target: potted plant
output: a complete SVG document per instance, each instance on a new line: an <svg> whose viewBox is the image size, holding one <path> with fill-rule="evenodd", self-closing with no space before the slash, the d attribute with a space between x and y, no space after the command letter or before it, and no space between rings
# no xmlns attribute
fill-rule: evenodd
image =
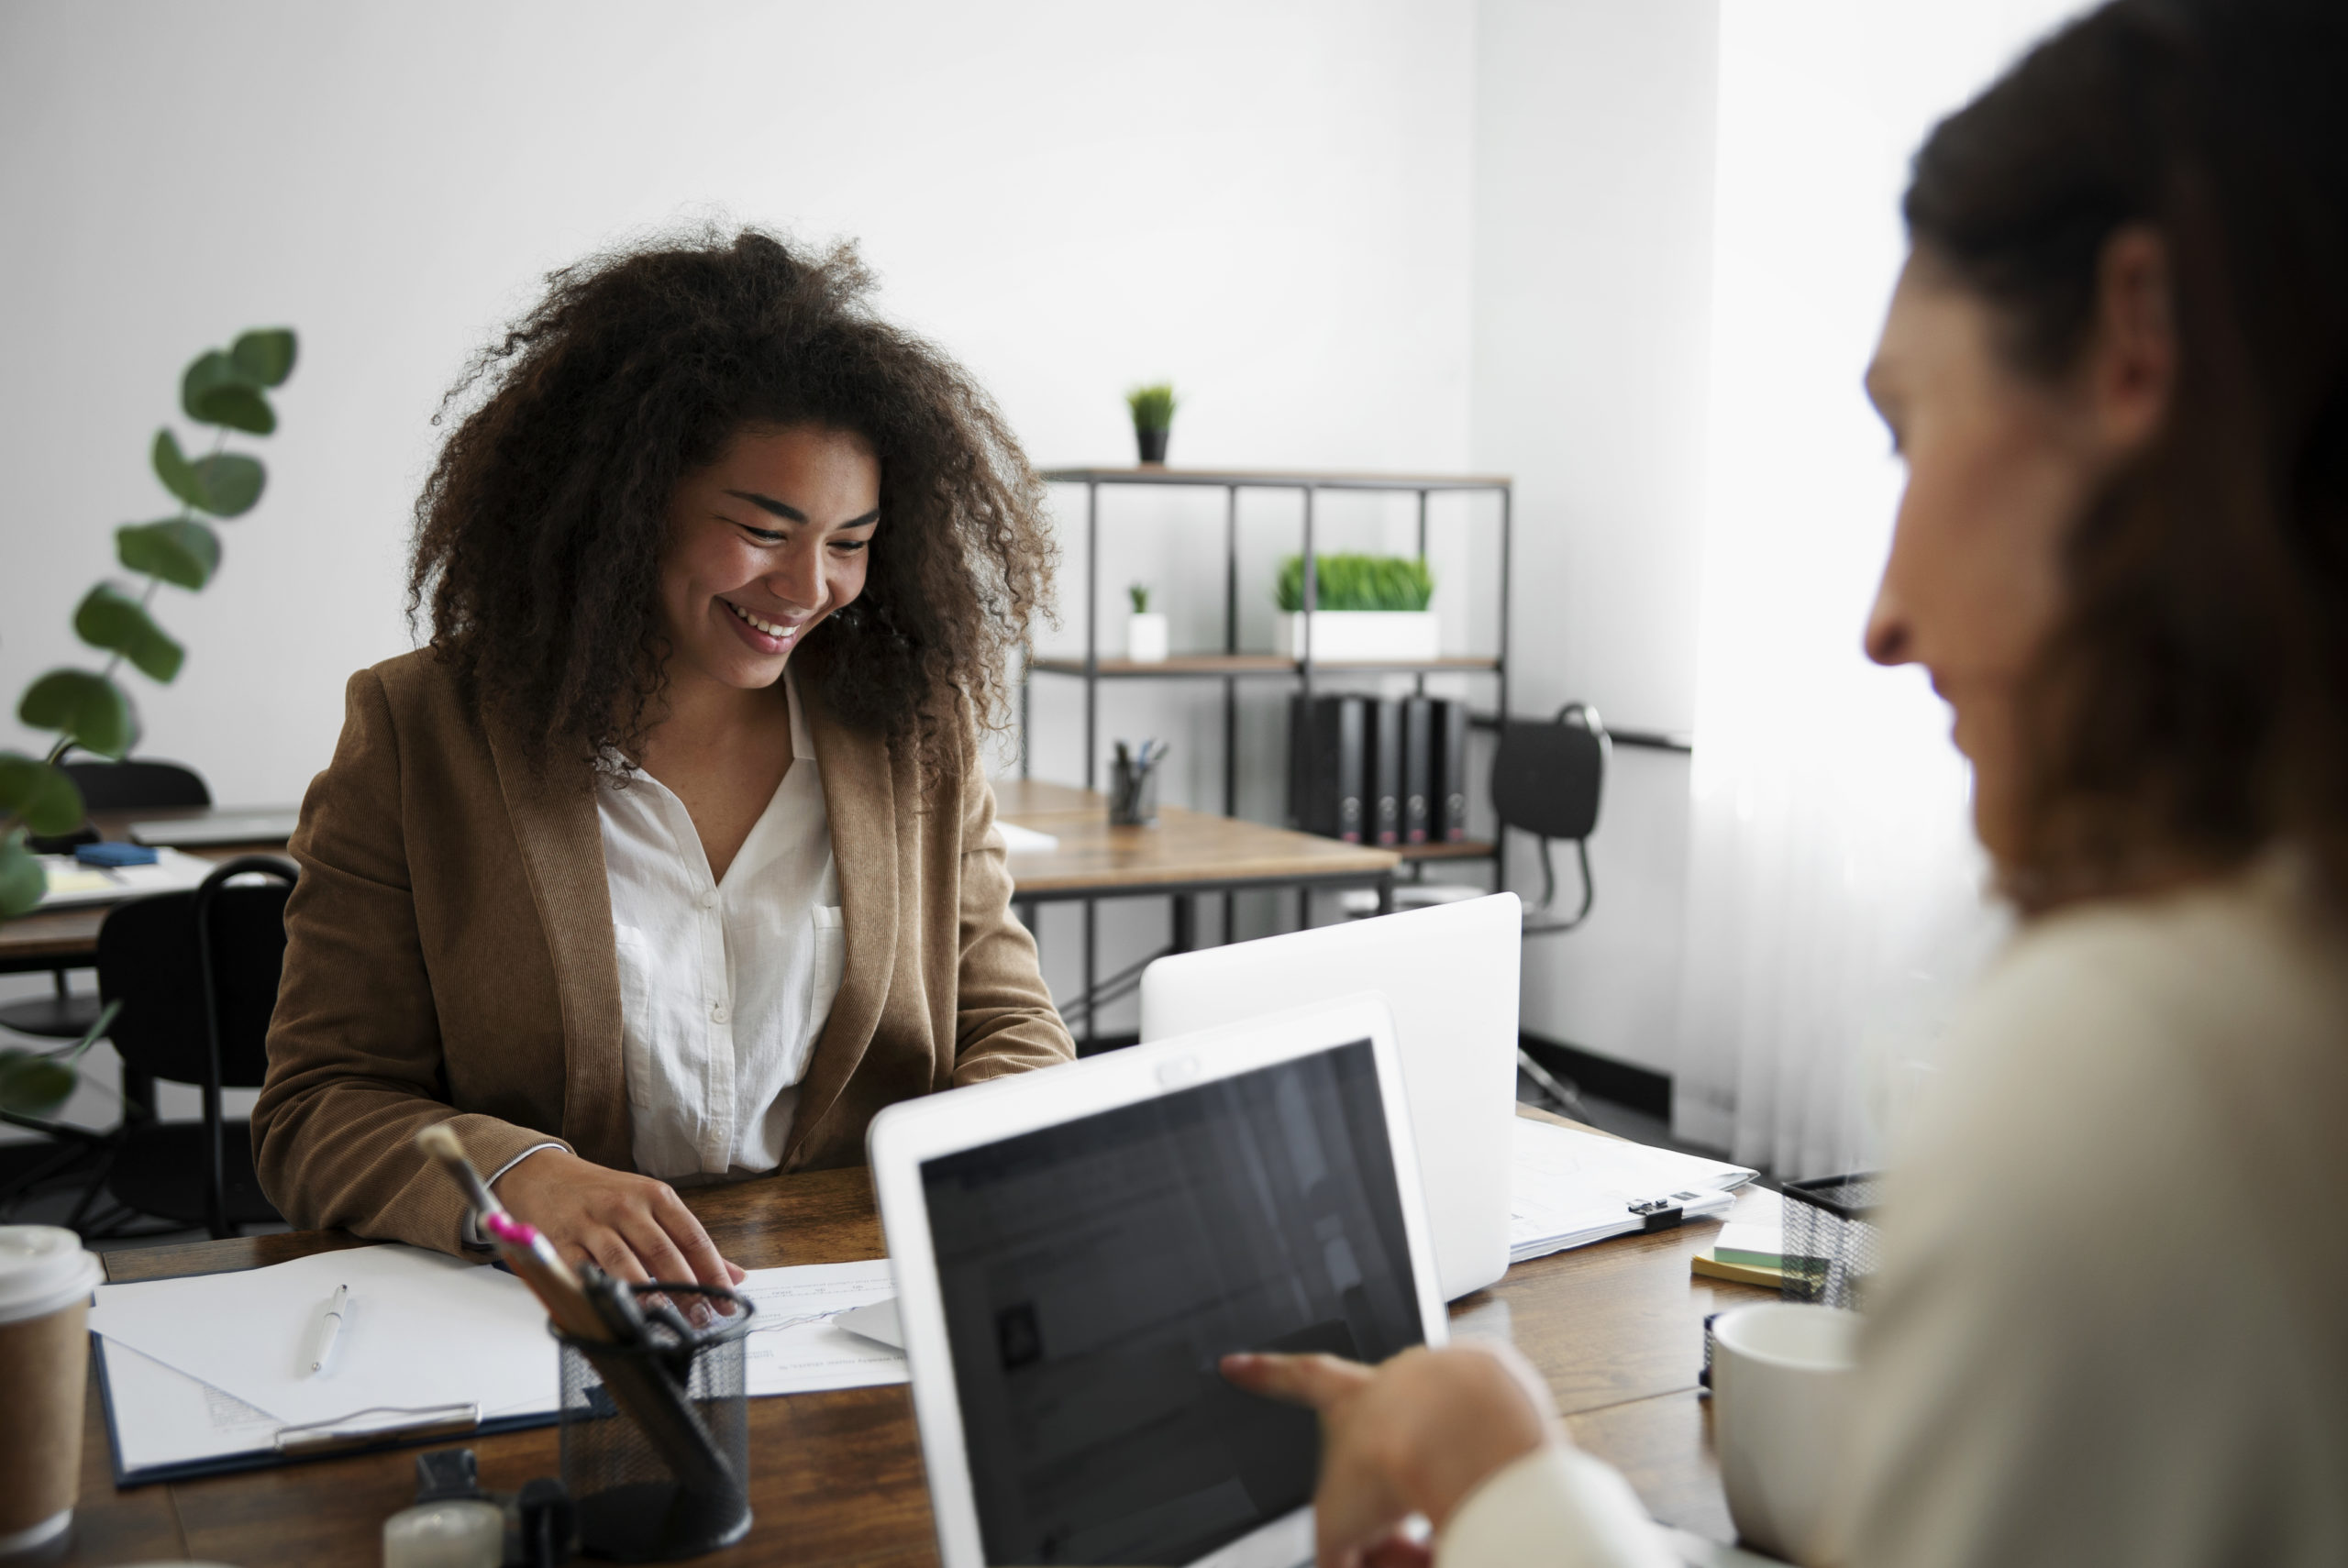
<svg viewBox="0 0 2348 1568"><path fill-rule="evenodd" d="M1168 382L1135 388L1127 394L1142 465L1163 465L1171 420L1178 405L1174 392Z"/></svg>
<svg viewBox="0 0 2348 1568"><path fill-rule="evenodd" d="M1280 612L1279 651L1300 660L1309 653L1315 662L1429 662L1440 656L1439 618L1428 609L1434 583L1424 561L1411 558L1335 554L1316 556L1314 607L1305 613L1302 557L1290 556L1282 562L1275 593Z"/></svg>
<svg viewBox="0 0 2348 1568"><path fill-rule="evenodd" d="M1128 588L1132 613L1128 619L1127 657L1139 664L1163 662L1168 657L1169 634L1168 616L1149 610L1150 589L1137 582Z"/></svg>
<svg viewBox="0 0 2348 1568"><path fill-rule="evenodd" d="M82 641L108 657L102 669L57 668L38 677L25 691L17 712L21 724L57 734L44 756L0 750L0 920L37 907L47 891L48 868L28 842L31 836L72 834L84 821L84 802L70 777L55 765L74 745L101 756L120 760L137 743L138 727L130 697L116 679L126 662L157 683L170 683L183 667L184 649L150 613L164 584L194 591L203 589L219 566L222 544L213 524L247 513L261 497L266 473L258 458L224 449L230 430L265 436L276 429L276 417L265 392L283 383L294 369L297 342L289 329L245 332L227 350L210 350L191 362L183 378L182 405L188 417L217 431L208 451L191 458L170 429L159 430L150 453L152 471L179 504L177 513L159 521L124 525L116 531L117 560L138 580L95 585L76 607L72 624ZM74 1045L39 1055L17 1047L0 1049L0 1110L36 1118L62 1106L79 1081L74 1064L102 1034L115 1010L109 1006L95 1027Z"/></svg>

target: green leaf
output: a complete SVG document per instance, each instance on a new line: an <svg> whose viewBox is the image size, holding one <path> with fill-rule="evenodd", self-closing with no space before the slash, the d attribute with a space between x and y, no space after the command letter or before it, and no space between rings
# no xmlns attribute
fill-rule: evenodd
<svg viewBox="0 0 2348 1568"><path fill-rule="evenodd" d="M227 355L216 350L206 352L189 366L183 381L183 407L189 416L202 423L230 427L258 435L268 435L277 427L274 414L254 381L249 378Z"/></svg>
<svg viewBox="0 0 2348 1568"><path fill-rule="evenodd" d="M69 834L80 825L84 816L83 799L69 775L38 758L14 752L0 752L0 812L15 815L33 833L46 836Z"/></svg>
<svg viewBox="0 0 2348 1568"><path fill-rule="evenodd" d="M101 675L80 669L61 668L50 671L28 687L17 712L19 720L30 727L64 733L91 752L117 760L127 755L137 739L137 725L127 697L110 680Z"/></svg>
<svg viewBox="0 0 2348 1568"><path fill-rule="evenodd" d="M160 430L153 447L153 468L167 490L192 507L223 518L241 515L258 502L264 486L265 472L260 461L242 455L216 454L191 462L184 456L171 430Z"/></svg>
<svg viewBox="0 0 2348 1568"><path fill-rule="evenodd" d="M116 532L118 558L125 568L191 590L201 590L217 569L222 550L216 534L205 524L190 520L175 519L124 526Z"/></svg>
<svg viewBox="0 0 2348 1568"><path fill-rule="evenodd" d="M45 870L25 842L25 833L20 828L0 838L0 919L13 918L36 907L46 890Z"/></svg>
<svg viewBox="0 0 2348 1568"><path fill-rule="evenodd" d="M163 684L174 679L184 660L184 648L159 628L144 605L105 583L94 587L76 611L73 623L76 633L86 644L106 651L120 653L145 674Z"/></svg>
<svg viewBox="0 0 2348 1568"><path fill-rule="evenodd" d="M229 355L236 368L249 382L261 387L274 387L283 384L296 362L296 337L291 329L254 329L242 334L233 345Z"/></svg>
<svg viewBox="0 0 2348 1568"><path fill-rule="evenodd" d="M42 1055L17 1049L0 1050L0 1109L24 1117L48 1117L62 1108L78 1086L79 1074L73 1067Z"/></svg>

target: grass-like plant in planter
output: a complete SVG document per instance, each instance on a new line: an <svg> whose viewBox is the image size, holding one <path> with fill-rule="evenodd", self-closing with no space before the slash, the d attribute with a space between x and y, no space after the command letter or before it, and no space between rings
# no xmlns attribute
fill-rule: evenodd
<svg viewBox="0 0 2348 1568"><path fill-rule="evenodd" d="M1438 618L1428 610L1435 584L1424 560L1412 558L1327 553L1316 556L1315 606L1310 619L1311 650L1315 661L1426 662L1437 657L1440 643ZM1300 555L1284 558L1276 579L1275 600L1283 615L1280 650L1291 657L1304 657L1308 617L1304 613L1303 561Z"/></svg>
<svg viewBox="0 0 2348 1568"><path fill-rule="evenodd" d="M83 801L69 776L55 765L72 746L118 760L133 748L139 734L134 704L116 678L126 662L157 683L171 683L184 663L185 649L158 624L151 609L163 584L200 591L217 570L223 552L214 523L244 515L260 500L267 474L258 458L225 449L230 431L265 436L276 429L276 416L265 392L284 383L296 363L296 337L290 329L245 332L227 350L210 349L188 365L182 381L182 407L189 418L216 431L209 452L191 459L169 427L158 431L150 454L154 474L181 507L172 517L116 529L116 558L140 582L99 582L80 602L72 622L81 641L109 656L102 668L61 668L41 675L25 690L17 717L29 728L55 733L57 739L42 756L0 750L0 920L34 909L46 890L46 874L27 839L73 833L85 820ZM0 1109L28 1115L47 1115L71 1097L77 1077L71 1064L104 1032L105 1021L83 1041L56 1052L0 1051Z"/></svg>
<svg viewBox="0 0 2348 1568"><path fill-rule="evenodd" d="M1172 419L1178 404L1174 390L1168 382L1134 388L1126 394L1136 436L1140 461L1146 464L1163 463Z"/></svg>

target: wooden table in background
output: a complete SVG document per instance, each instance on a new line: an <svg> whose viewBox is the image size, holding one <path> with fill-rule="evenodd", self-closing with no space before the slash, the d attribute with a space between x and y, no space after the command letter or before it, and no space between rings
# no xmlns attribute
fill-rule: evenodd
<svg viewBox="0 0 2348 1568"><path fill-rule="evenodd" d="M95 966L98 930L113 903L84 905L31 913L0 922L0 974L31 972ZM129 823L199 819L213 815L249 815L266 808L206 809L181 808L91 813L90 823L105 841L127 841ZM249 844L194 846L185 852L205 859L223 860L243 854L283 851L285 841L281 839Z"/></svg>
<svg viewBox="0 0 2348 1568"><path fill-rule="evenodd" d="M1733 1540L1696 1383L1705 1314L1767 1293L1690 1277L1689 1257L1717 1233L1704 1225L1619 1239L1516 1265L1501 1284L1455 1305L1454 1315L1504 1312L1514 1342L1546 1376L1578 1443L1622 1469L1656 1517L1716 1540ZM413 1501L416 1449L390 1450L225 1476L116 1491L94 1376L72 1563L98 1565L187 1557L253 1568L379 1562L381 1521ZM759 1398L749 1402L754 1525L747 1541L704 1561L741 1564L935 1564L932 1522L909 1392L903 1386ZM748 1267L874 1259L885 1254L867 1171L860 1168L770 1178L684 1195L727 1257ZM108 1253L108 1278L117 1282L263 1265L356 1242L336 1232L309 1232ZM484 1487L507 1491L559 1470L556 1428L471 1439ZM1778 1200L1756 1191L1739 1200L1738 1218L1761 1218Z"/></svg>

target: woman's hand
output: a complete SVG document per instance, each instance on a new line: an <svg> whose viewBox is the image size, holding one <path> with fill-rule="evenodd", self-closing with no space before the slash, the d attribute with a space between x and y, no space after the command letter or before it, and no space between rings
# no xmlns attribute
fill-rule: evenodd
<svg viewBox="0 0 2348 1568"><path fill-rule="evenodd" d="M698 1220L670 1185L650 1177L608 1169L559 1149L545 1149L523 1158L493 1184L497 1197L514 1215L545 1233L566 1261L574 1264L592 1260L614 1278L627 1283L693 1281L723 1288L741 1282L743 1271L721 1256Z"/></svg>
<svg viewBox="0 0 2348 1568"><path fill-rule="evenodd" d="M1439 1529L1475 1485L1515 1459L1561 1439L1545 1386L1513 1352L1481 1346L1405 1352L1375 1369L1329 1355L1231 1355L1220 1364L1224 1376L1242 1389L1314 1408L1321 1415L1324 1436L1322 1471L1314 1500L1320 1568L1365 1563L1382 1568L1428 1561L1427 1550L1396 1534L1410 1514L1423 1514Z"/></svg>

